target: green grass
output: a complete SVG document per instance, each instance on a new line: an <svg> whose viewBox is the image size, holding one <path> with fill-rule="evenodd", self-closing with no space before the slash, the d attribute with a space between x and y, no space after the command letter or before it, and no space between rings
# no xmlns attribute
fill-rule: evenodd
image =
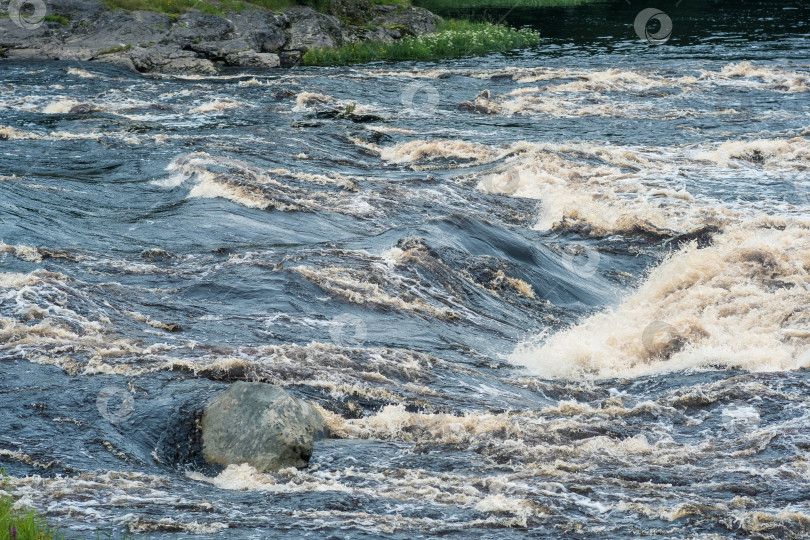
<svg viewBox="0 0 810 540"><path fill-rule="evenodd" d="M511 8L574 6L590 3L603 2L607 0L413 0L414 5L420 6L432 11L442 11L462 9Z"/></svg>
<svg viewBox="0 0 810 540"><path fill-rule="evenodd" d="M58 15L47 15L43 17L43 21L48 22L54 22L66 26L68 26L70 22L70 18ZM10 18L10 14L5 11L0 11L0 18Z"/></svg>
<svg viewBox="0 0 810 540"><path fill-rule="evenodd" d="M68 26L70 22L68 18L63 16L57 15L46 15L43 20L47 22L52 22L60 24L64 26Z"/></svg>
<svg viewBox="0 0 810 540"><path fill-rule="evenodd" d="M303 56L303 64L308 65L339 65L380 60L412 60L445 58L469 55L477 55L508 50L535 45L541 40L538 32L526 29L516 30L509 27L485 23L455 20L441 22L437 33L419 36L407 36L392 44L370 41L334 49L311 49Z"/></svg>
<svg viewBox="0 0 810 540"><path fill-rule="evenodd" d="M0 469L0 540L66 540L63 532L48 523L47 519L33 510L18 510L12 509L15 503L14 499L8 492L8 475L5 469ZM108 532L96 529L95 540L109 539L117 536L114 531ZM138 538L125 529L119 533L122 540L134 540Z"/></svg>
<svg viewBox="0 0 810 540"><path fill-rule="evenodd" d="M5 490L8 481L5 470L0 469L0 540L43 540L64 539L64 535L48 523L46 519L32 510L17 510L13 509L15 501Z"/></svg>
<svg viewBox="0 0 810 540"><path fill-rule="evenodd" d="M99 52L99 55L103 55L114 54L120 52L126 51L132 48L134 46L131 44L127 44L119 46L110 48Z"/></svg>

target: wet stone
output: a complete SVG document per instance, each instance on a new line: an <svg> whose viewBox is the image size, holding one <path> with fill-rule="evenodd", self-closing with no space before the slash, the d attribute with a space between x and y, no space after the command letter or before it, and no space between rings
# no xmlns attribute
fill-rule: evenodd
<svg viewBox="0 0 810 540"><path fill-rule="evenodd" d="M235 383L209 403L202 418L203 450L205 459L211 464L226 465L247 463L262 472L273 471L288 467L306 467L312 454L314 441L326 435L325 423L321 414L308 402L293 397L280 387L263 383L240 382Z"/></svg>

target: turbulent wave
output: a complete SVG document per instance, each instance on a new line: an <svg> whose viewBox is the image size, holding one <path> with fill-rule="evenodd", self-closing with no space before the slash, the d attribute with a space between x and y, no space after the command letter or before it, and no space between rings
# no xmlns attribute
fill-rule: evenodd
<svg viewBox="0 0 810 540"><path fill-rule="evenodd" d="M177 158L168 168L175 176L157 184L166 187L177 186L189 180L195 182L188 197L213 198L225 198L251 208L291 211L313 211L325 210L359 216L367 216L375 212L364 195L354 196L349 193L356 191L354 182L338 175L332 176L293 172L285 169L264 170L232 158L218 157L205 153L195 153ZM336 188L340 191L317 191L309 188L312 184Z"/></svg>
<svg viewBox="0 0 810 540"><path fill-rule="evenodd" d="M512 355L513 361L527 366L540 375L577 380L581 378L635 377L691 368L734 368L755 371L778 371L810 367L810 322L806 315L810 298L810 231L806 226L792 225L785 228L729 231L717 237L711 247L700 249L694 244L672 255L650 275L643 286L615 309L594 316L571 329L549 337L540 344L522 344Z"/></svg>
<svg viewBox="0 0 810 540"><path fill-rule="evenodd" d="M776 68L755 65L749 61L730 64L722 68L719 72L703 72L700 78L711 79L720 79L731 80L743 78L748 79L754 78L759 79L771 89L788 92L804 92L810 90L810 75L806 72L799 72Z"/></svg>
<svg viewBox="0 0 810 540"><path fill-rule="evenodd" d="M700 152L696 155L696 159L705 159L725 167L738 167L748 165L760 166L766 169L787 170L802 172L810 170L810 141L802 137L797 137L789 139L761 139L749 141L729 141L721 144L714 150Z"/></svg>
<svg viewBox="0 0 810 540"><path fill-rule="evenodd" d="M629 62L626 49L571 61L549 54L440 62L428 69L411 64L191 77L137 77L112 67L8 68L13 83L0 86L3 214L0 224L0 394L11 396L0 418L0 462L13 474L7 484L21 506L34 506L74 532L113 526L158 537L265 537L316 534L358 537L578 536L620 538L631 536L801 538L810 534L810 508L806 502L810 369L810 225L807 174L810 162L805 103L808 73L804 57L746 62L714 43L686 60L651 56ZM236 380L274 383L321 408L331 436L317 445L309 468L262 473L244 464L213 468L195 453L198 414L208 399ZM109 419L98 400L112 386L134 400L130 417ZM412 115L403 99L411 83L440 96L431 114ZM729 54L712 60L715 46Z"/></svg>
<svg viewBox="0 0 810 540"><path fill-rule="evenodd" d="M674 231L685 232L708 226L720 227L757 215L757 211L733 209L705 194L689 192L681 175L695 174L709 162L729 171L750 167L799 174L810 166L807 138L797 137L788 139L764 139L749 141L730 141L713 146L653 147L633 148L595 145L591 143L541 144L522 142L500 147L462 141L418 140L386 148L376 148L382 158L391 163L406 164L415 170L447 168L452 169L486 165L496 165L482 172L460 177L462 181L474 180L478 189L486 192L541 200L541 208L536 227L545 230L574 223L596 235L643 230L664 236ZM802 179L794 178L798 186Z"/></svg>

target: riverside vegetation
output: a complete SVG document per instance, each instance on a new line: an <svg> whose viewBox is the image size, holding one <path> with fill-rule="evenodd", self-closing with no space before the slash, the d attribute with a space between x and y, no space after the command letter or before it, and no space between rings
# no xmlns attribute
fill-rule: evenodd
<svg viewBox="0 0 810 540"><path fill-rule="evenodd" d="M336 49L314 48L306 52L303 58L304 65L335 65L366 62L377 60L409 60L447 58L468 55L479 55L536 45L540 40L539 32L528 29L516 30L505 26L482 22L473 22L461 20L442 21L438 23L436 33L417 36L409 36L392 43L370 41L341 47Z"/></svg>
<svg viewBox="0 0 810 540"><path fill-rule="evenodd" d="M30 508L24 509L15 508L16 500L8 491L8 472L4 469L0 469L0 540L65 540L66 536L60 529L52 525L45 516ZM96 529L95 539L110 538L113 534ZM125 530L120 533L121 540L133 540L135 537Z"/></svg>
<svg viewBox="0 0 810 540"><path fill-rule="evenodd" d="M64 539L64 535L48 523L46 519L38 514L33 510L21 510L14 507L16 501L6 490L8 482L6 470L0 469L0 540L43 540Z"/></svg>
<svg viewBox="0 0 810 540"><path fill-rule="evenodd" d="M412 60L445 58L499 52L536 45L540 40L540 33L529 29L515 30L505 25L453 19L439 22L436 33L419 36L408 36L392 43L378 40L370 40L355 44L349 44L336 48L312 48L303 56L304 65L340 65L385 60ZM331 0L254 0L247 2L240 0L103 0L106 6L113 9L156 11L171 14L180 14L191 11L220 15L224 15L227 11L239 12L259 7L275 11L280 11L299 5L307 6L326 14L332 6ZM414 5L431 10L433 5L439 9L459 7L457 3L438 0L368 0L370 5L393 5L403 7ZM517 0L523 5L565 5L596 1L592 0ZM497 0L475 1L464 3L464 7L497 7L514 4L513 0Z"/></svg>

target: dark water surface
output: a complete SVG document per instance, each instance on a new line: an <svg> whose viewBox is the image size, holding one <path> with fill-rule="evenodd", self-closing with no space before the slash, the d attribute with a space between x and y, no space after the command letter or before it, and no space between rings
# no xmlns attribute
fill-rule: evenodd
<svg viewBox="0 0 810 540"><path fill-rule="evenodd" d="M621 3L554 10L514 10L507 21L538 26L547 39L533 50L458 60L282 70L269 74L230 72L218 77L141 76L111 67L86 63L0 64L0 459L15 495L79 538L126 530L151 537L502 538L528 537L619 538L798 538L810 536L810 376L810 140L810 62L808 8L802 2L688 3L660 6L673 20L672 38L658 47L639 40L632 29L637 7ZM322 406L335 438L317 444L310 468L263 475L247 466L213 469L202 461L193 420L208 399L239 379L273 382ZM355 102L354 117L337 115Z"/></svg>

